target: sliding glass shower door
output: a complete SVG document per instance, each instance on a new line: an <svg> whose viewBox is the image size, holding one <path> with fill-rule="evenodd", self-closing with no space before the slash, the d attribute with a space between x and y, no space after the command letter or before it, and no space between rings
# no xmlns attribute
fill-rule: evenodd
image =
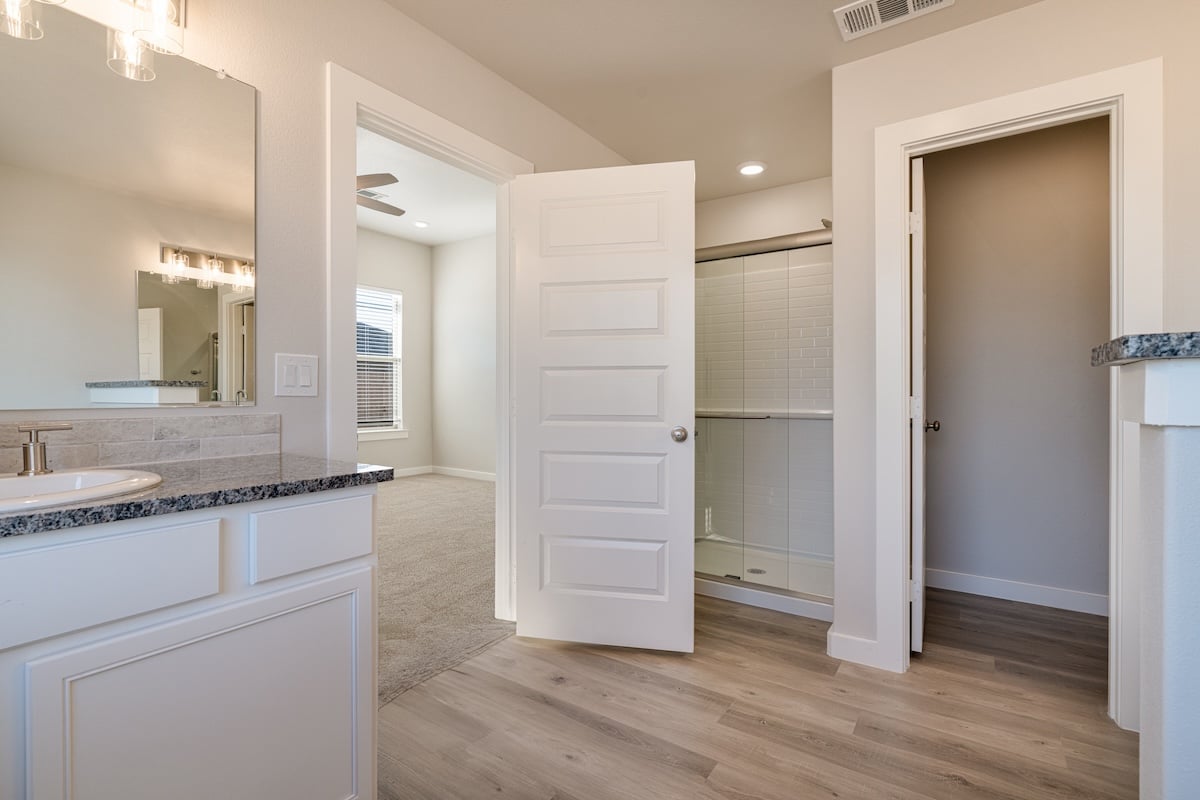
<svg viewBox="0 0 1200 800"><path fill-rule="evenodd" d="M819 597L832 596L831 283L830 246L822 246L697 264L697 412L696 563L699 574Z"/></svg>

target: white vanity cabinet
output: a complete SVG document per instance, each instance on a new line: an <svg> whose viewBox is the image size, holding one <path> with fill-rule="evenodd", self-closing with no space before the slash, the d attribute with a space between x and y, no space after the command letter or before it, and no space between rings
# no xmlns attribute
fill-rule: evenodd
<svg viewBox="0 0 1200 800"><path fill-rule="evenodd" d="M0 539L0 800L273 799L343 800L375 797L375 650L373 486L367 485L119 522Z"/></svg>

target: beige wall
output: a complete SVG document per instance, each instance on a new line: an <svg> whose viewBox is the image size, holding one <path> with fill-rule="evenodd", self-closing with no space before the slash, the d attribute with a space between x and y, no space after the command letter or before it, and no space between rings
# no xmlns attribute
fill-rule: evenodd
<svg viewBox="0 0 1200 800"><path fill-rule="evenodd" d="M926 434L927 566L931 569L1101 595L1108 594L1108 371L1091 367L1086 354L1109 330L1109 240L1108 119L1096 119L932 154L924 159L926 194L927 288L926 415L943 423L941 432ZM986 594L986 581L975 585Z"/></svg>
<svg viewBox="0 0 1200 800"><path fill-rule="evenodd" d="M832 218L832 178L820 178L696 203L696 248L702 248L820 229L822 218Z"/></svg>
<svg viewBox="0 0 1200 800"><path fill-rule="evenodd" d="M496 237L489 235L433 248L433 362L434 428L433 461L434 466L494 475L496 468Z"/></svg>
<svg viewBox="0 0 1200 800"><path fill-rule="evenodd" d="M403 292L402 327L402 412L407 438L372 439L358 442L359 461L403 469L431 467L433 463L432 374L432 251L430 247L365 229L358 228L358 284Z"/></svg>
<svg viewBox="0 0 1200 800"><path fill-rule="evenodd" d="M188 11L187 57L250 83L259 90L257 262L259 266L258 353L261 364L273 363L274 352L319 354L324 374L326 351L326 235L325 118L326 62L333 61L534 163L539 171L625 164L621 157L525 93L381 0L347 0L319 3L284 0L206 0ZM284 451L324 455L326 397L275 398L268 382L260 387L259 408L282 413Z"/></svg>
<svg viewBox="0 0 1200 800"><path fill-rule="evenodd" d="M1200 158L1193 142L1200 125L1200 94L1194 89L1200 63L1194 32L1200 29L1200 3L1156 1L1133 4L1108 0L1045 0L1037 4L833 70L834 216L837 226L834 277L835 400L836 586L848 587L836 596L834 629L840 634L875 639L875 453L874 316L875 300L874 139L876 127L1155 57L1162 57L1165 71L1165 319L1168 329L1200 329L1200 270L1195 269L1198 248L1192 222L1200 213L1200 196L1193 190L1200 179Z"/></svg>

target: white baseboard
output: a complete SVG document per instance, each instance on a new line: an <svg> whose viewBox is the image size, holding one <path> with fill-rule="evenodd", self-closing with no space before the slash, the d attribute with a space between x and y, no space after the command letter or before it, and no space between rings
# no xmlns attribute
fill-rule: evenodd
<svg viewBox="0 0 1200 800"><path fill-rule="evenodd" d="M895 659L895 652L882 652L880 642L876 639L868 639L834 632L831 628L827 640L827 652L830 657L892 672L904 672L906 667Z"/></svg>
<svg viewBox="0 0 1200 800"><path fill-rule="evenodd" d="M494 473L448 467L435 466L430 468L433 473L437 474L483 481L496 482L496 474Z"/></svg>
<svg viewBox="0 0 1200 800"><path fill-rule="evenodd" d="M950 590L1103 616L1107 616L1109 612L1108 595L1097 594L995 578L933 569L926 569L926 586Z"/></svg>
<svg viewBox="0 0 1200 800"><path fill-rule="evenodd" d="M729 584L696 577L694 593L813 619L831 622L833 617L832 605L793 596L755 589L749 587Z"/></svg>
<svg viewBox="0 0 1200 800"><path fill-rule="evenodd" d="M416 476L426 474L430 474L434 472L434 467L430 466L423 466L421 467L399 468L394 468L394 475L396 478Z"/></svg>

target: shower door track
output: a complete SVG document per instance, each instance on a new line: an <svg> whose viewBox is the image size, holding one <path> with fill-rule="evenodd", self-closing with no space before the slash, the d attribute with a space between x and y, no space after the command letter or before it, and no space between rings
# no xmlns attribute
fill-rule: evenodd
<svg viewBox="0 0 1200 800"><path fill-rule="evenodd" d="M831 244L833 240L832 222L822 218L823 229L819 229L768 238L701 248L695 251L695 262L699 263L724 259L797 249Z"/></svg>

